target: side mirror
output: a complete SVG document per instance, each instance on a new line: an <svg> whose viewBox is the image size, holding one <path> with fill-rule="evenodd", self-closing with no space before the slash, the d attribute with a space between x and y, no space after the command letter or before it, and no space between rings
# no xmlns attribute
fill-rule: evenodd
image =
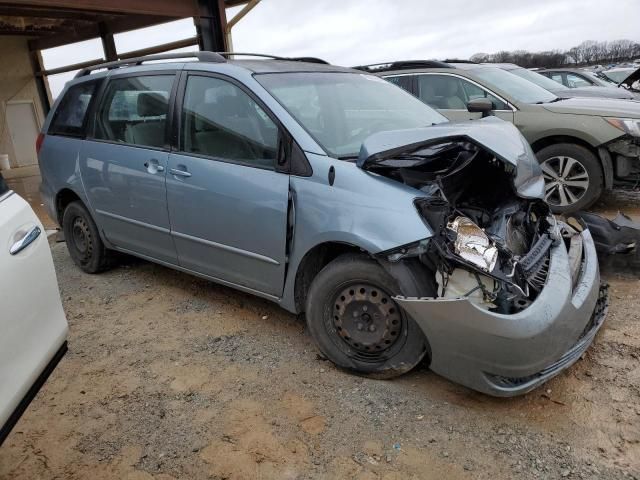
<svg viewBox="0 0 640 480"><path fill-rule="evenodd" d="M489 115L489 114L494 108L493 103L490 99L486 98L478 98L470 100L467 104L467 110L472 113L476 113L477 112L482 113L483 118Z"/></svg>

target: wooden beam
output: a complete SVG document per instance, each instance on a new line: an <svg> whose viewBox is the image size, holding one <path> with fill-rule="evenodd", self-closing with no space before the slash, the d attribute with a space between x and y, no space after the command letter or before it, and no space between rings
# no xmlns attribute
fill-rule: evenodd
<svg viewBox="0 0 640 480"><path fill-rule="evenodd" d="M33 7L44 7L48 9L57 8L69 8L91 12L111 12L125 14L133 14L154 15L172 17L190 17L197 14L196 3L192 1L176 0L88 0L15 0L11 4L16 6Z"/></svg>
<svg viewBox="0 0 640 480"><path fill-rule="evenodd" d="M73 32L36 39L29 42L29 46L30 50L39 50L52 48L68 44L101 37L101 30L97 23L89 26L77 29ZM106 30L110 33L114 34L137 29L156 25L179 19L157 16L136 16L132 15L104 22Z"/></svg>
<svg viewBox="0 0 640 480"><path fill-rule="evenodd" d="M119 54L119 59L127 59L162 53L181 48L197 45L198 41L197 37L189 37L191 38L184 39L155 46Z"/></svg>
<svg viewBox="0 0 640 480"><path fill-rule="evenodd" d="M104 57L107 61L114 61L118 59L117 51L114 39L114 35L109 30L105 23L101 22L99 25L100 35L103 49Z"/></svg>
<svg viewBox="0 0 640 480"><path fill-rule="evenodd" d="M11 4L0 2L0 16L17 17L31 17L39 19L63 19L82 20L95 21L122 15L124 14L117 12L106 13L96 12L91 12L75 9L55 9L39 7L21 7Z"/></svg>
<svg viewBox="0 0 640 480"><path fill-rule="evenodd" d="M48 76L62 73L66 73L71 71L78 70L88 67L94 66L105 62L106 61L102 58L98 59L95 59L65 66L47 70L42 70L36 73L36 77Z"/></svg>
<svg viewBox="0 0 640 480"><path fill-rule="evenodd" d="M43 74L42 76L43 64L41 53L38 51L29 52L30 57L30 61L34 75L36 86L42 109L43 114L47 115L51 107L52 101L47 80Z"/></svg>

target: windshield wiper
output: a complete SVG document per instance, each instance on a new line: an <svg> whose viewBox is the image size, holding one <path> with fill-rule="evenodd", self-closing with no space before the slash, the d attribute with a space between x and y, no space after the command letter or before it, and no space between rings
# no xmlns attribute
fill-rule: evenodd
<svg viewBox="0 0 640 480"><path fill-rule="evenodd" d="M541 104L554 103L560 101L568 99L566 98L560 97L556 97L555 99L548 101L539 101L534 103L537 104Z"/></svg>
<svg viewBox="0 0 640 480"><path fill-rule="evenodd" d="M358 155L346 155L342 156L338 156L337 158L340 160L351 160L356 159L360 156Z"/></svg>

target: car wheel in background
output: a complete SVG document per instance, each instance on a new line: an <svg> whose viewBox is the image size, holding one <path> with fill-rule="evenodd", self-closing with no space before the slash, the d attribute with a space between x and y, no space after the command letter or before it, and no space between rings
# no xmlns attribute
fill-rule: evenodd
<svg viewBox="0 0 640 480"><path fill-rule="evenodd" d="M586 148L575 144L566 143L551 145L537 152L537 157L542 168L545 180L545 199L554 213L565 214L588 208L599 198L602 193L604 184L602 167L600 162L596 156Z"/></svg>
<svg viewBox="0 0 640 480"><path fill-rule="evenodd" d="M393 296L400 293L397 283L377 262L363 255L348 254L337 258L325 267L315 278L307 295L306 314L307 324L311 334L321 352L339 367L353 371L358 374L377 378L392 378L410 370L421 361L427 352L427 341L419 326L393 301Z"/></svg>
<svg viewBox="0 0 640 480"><path fill-rule="evenodd" d="M63 231L68 250L74 262L84 271L88 273L97 273L106 270L111 264L111 253L104 245L101 239L96 225L86 207L81 202L77 201L69 204L66 208L63 215Z"/></svg>

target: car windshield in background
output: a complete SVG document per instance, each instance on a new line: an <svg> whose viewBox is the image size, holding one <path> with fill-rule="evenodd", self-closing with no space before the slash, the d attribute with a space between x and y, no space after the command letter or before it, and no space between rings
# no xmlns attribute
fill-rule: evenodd
<svg viewBox="0 0 640 480"><path fill-rule="evenodd" d="M496 67L484 67L472 70L477 77L485 82L487 86L500 90L510 96L515 100L526 104L547 103L557 99L556 95L537 85L528 80Z"/></svg>
<svg viewBox="0 0 640 480"><path fill-rule="evenodd" d="M615 82L601 73L591 72L585 71L585 74L594 79L604 86L618 86L618 83Z"/></svg>
<svg viewBox="0 0 640 480"><path fill-rule="evenodd" d="M340 158L355 158L358 154L362 143L368 136L381 131L423 127L448 121L445 117L400 88L378 77L365 74L339 73L296 72L296 73L263 74L254 76L317 141L330 155Z"/></svg>
<svg viewBox="0 0 640 480"><path fill-rule="evenodd" d="M519 77L529 81L549 91L560 90L564 89L563 85L545 76L530 70L523 68L515 68L517 69L508 70L508 72Z"/></svg>
<svg viewBox="0 0 640 480"><path fill-rule="evenodd" d="M617 84L621 83L623 81L633 73L636 69L631 68L627 69L614 70L606 71L602 71L603 75Z"/></svg>

